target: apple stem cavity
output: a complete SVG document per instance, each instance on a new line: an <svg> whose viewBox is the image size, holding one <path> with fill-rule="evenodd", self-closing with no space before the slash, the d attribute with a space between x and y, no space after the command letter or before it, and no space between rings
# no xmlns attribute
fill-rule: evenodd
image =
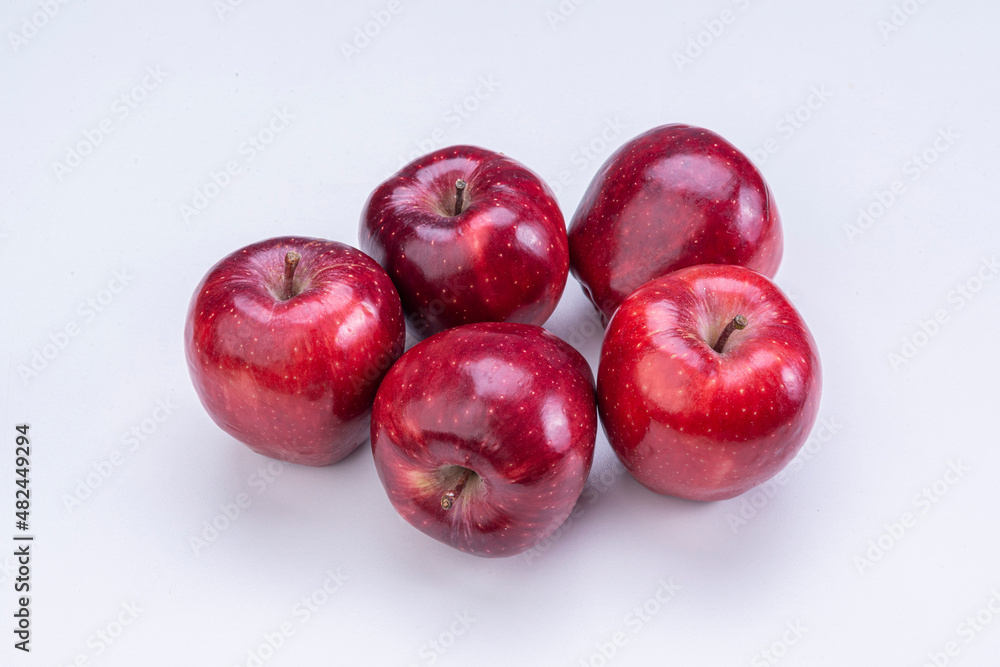
<svg viewBox="0 0 1000 667"><path fill-rule="evenodd" d="M301 255L297 252L293 251L289 251L285 256L284 267L284 279L283 290L281 296L282 300L287 300L297 295L294 285L294 275L297 267L301 259Z"/></svg>
<svg viewBox="0 0 1000 667"><path fill-rule="evenodd" d="M472 473L471 469L465 468L453 489L445 493L441 499L441 506L443 510L448 510L452 508L459 495L461 494L469 480Z"/></svg>
<svg viewBox="0 0 1000 667"><path fill-rule="evenodd" d="M467 184L464 180L458 179L455 184L456 196L454 214L456 216L460 215L464 209L464 194Z"/></svg>
<svg viewBox="0 0 1000 667"><path fill-rule="evenodd" d="M721 355L727 342L733 332L737 330L742 330L747 326L748 322L747 318L742 315L737 315L727 325L718 338L712 349Z"/></svg>

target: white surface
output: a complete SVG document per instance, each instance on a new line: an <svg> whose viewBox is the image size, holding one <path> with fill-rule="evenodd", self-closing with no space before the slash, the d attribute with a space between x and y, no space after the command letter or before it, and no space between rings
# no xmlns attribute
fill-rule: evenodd
<svg viewBox="0 0 1000 667"><path fill-rule="evenodd" d="M974 633L965 625L1000 589L996 426L1000 279L976 285L980 265L1000 251L996 198L1000 137L995 2L898 2L914 14L885 37L878 22L893 20L894 2L557 2L243 2L220 18L213 0L162 3L68 2L16 51L8 37L38 10L34 0L16 0L0 7L0 65L2 318L0 468L1 664L186 665L247 665L268 632L294 630L265 665L601 665L600 645L621 640L609 665L765 665L761 650L791 638L780 665L920 665L954 641L952 665L993 665L1000 650L1000 615ZM181 333L189 295L210 265L242 244L291 232L355 243L357 218L368 193L412 154L452 143L472 143L508 153L560 187L560 202L568 219L595 170L614 148L643 130L671 121L711 127L749 153L774 140L762 168L778 199L787 243L778 282L794 299L818 340L826 373L821 417L836 425L812 458L790 471L776 493L707 505L657 497L620 472L601 434L591 486L571 525L533 557L485 561L448 549L404 524L389 506L365 446L340 465L318 470L286 465L270 482L256 472L269 464L215 428L193 392L183 359ZM14 425L32 425L32 653L12 649ZM573 279L548 328L577 344L596 367L599 337L587 323L590 309ZM241 170L202 212L185 220L180 209L232 159ZM189 541L242 493L251 505L196 556ZM859 572L856 560L906 511L916 521L879 561ZM60 181L52 165L102 122L114 130ZM878 220L851 243L844 229L897 180L904 188ZM349 63L341 47L389 4L401 10ZM80 328L36 376L24 381L18 370L70 323ZM73 510L64 501L117 451L119 465ZM251 161L242 142L271 124L276 110L292 118ZM968 468L933 505L916 497L947 472L951 461ZM330 570L347 578L307 619L299 601L322 589ZM96 635L133 602L142 610L108 647ZM127 116L118 97L142 85L148 67L164 72ZM914 336L924 344L909 362L894 369L886 356ZM703 31L704 53L682 68L673 57ZM908 162L936 143L946 150L922 173ZM682 587L667 604L654 601L662 579ZM780 123L821 92L799 127ZM947 319L928 340L919 327L939 310ZM755 498L756 514L734 530L730 518ZM153 432L133 450L122 434L143 426ZM714 39L704 26L725 11L730 21ZM477 92L481 98L464 118L452 108ZM129 277L120 293L104 293L118 271ZM981 290L969 301L952 290L969 281ZM99 313L82 303L112 297ZM785 624L807 627L797 639Z"/></svg>

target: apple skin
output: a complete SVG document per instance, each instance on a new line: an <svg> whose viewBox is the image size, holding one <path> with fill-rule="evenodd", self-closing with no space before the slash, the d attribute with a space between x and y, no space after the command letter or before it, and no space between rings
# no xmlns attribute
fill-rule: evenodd
<svg viewBox="0 0 1000 667"><path fill-rule="evenodd" d="M392 505L405 520L429 536L465 552L486 557L512 556L527 550L555 531L567 518L579 498L592 464L597 427L597 413L593 375L585 359L571 346L540 327L515 323L477 323L450 329L413 346L388 372L375 399L371 429L371 440L376 469ZM466 468L474 473L447 510L441 503Z"/></svg>
<svg viewBox="0 0 1000 667"><path fill-rule="evenodd" d="M622 145L602 166L590 184L569 225L571 270L606 323L622 300L645 282L681 268L701 264L734 264L748 267L773 279L782 258L783 242L780 220L772 192L759 171L745 155L720 136L704 128L675 124L654 128Z"/></svg>
<svg viewBox="0 0 1000 667"><path fill-rule="evenodd" d="M233 253L213 266L196 289L189 308L184 335L189 372L200 400L211 417L222 429L260 454L284 461L323 467L341 460L367 439L371 407L380 379L403 351L405 328L400 302L390 279L374 260L352 247L337 242L301 237L279 237L253 244ZM298 294L283 301L285 256L291 250L302 256L293 276Z"/></svg>
<svg viewBox="0 0 1000 667"><path fill-rule="evenodd" d="M484 321L506 321L543 325L559 301L568 276L569 258L565 222L551 190L538 176L517 161L498 153L472 146L454 146L433 152L408 164L371 194L360 217L359 246L386 269L399 291L410 331L418 340L458 325ZM466 181L463 212L455 216L456 180Z"/></svg>
<svg viewBox="0 0 1000 667"><path fill-rule="evenodd" d="M816 345L802 318L779 289L765 277L749 269L731 265L704 265L683 269L647 283L626 298L610 321L602 347L598 375L599 414L610 444L627 469L639 482L658 493L701 501L728 499L739 495L777 474L797 454L815 422L821 394L821 367ZM713 349L722 331L737 314L747 318L746 329L733 332L720 354Z"/></svg>

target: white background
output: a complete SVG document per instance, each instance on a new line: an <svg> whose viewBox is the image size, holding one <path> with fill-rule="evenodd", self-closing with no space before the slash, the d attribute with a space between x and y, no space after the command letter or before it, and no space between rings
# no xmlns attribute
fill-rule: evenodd
<svg viewBox="0 0 1000 667"><path fill-rule="evenodd" d="M734 1L485 3L401 0L346 3L245 1L225 12L220 2L52 2L47 19L34 0L4 1L0 7L0 269L2 273L0 416L0 665L251 665L262 644L265 665L764 665L771 646L783 665L922 665L953 641L949 665L994 665L1000 650L1000 617L974 631L966 624L1000 589L996 420L1000 283L989 263L1000 249L996 206L1000 136L998 6L988 0L948 2L867 2ZM568 220L594 172L615 147L647 129L670 121L711 127L755 158L776 194L785 229L785 257L776 281L792 296L818 341L826 375L820 417L832 425L778 485L725 503L699 504L656 496L622 473L602 433L589 488L572 522L537 552L501 561L470 557L429 539L397 518L377 480L368 447L325 470L286 465L266 480L257 473L269 463L217 429L196 399L182 355L182 322L194 287L213 262L247 243L289 233L356 243L358 215L368 193L409 157L447 144L474 143L518 158L554 185ZM32 653L13 650L14 425L32 426ZM548 328L576 343L596 368L600 337L573 278ZM197 554L190 541L242 494L251 504ZM266 129L277 111L292 118L251 161L244 141ZM230 160L240 169L223 189L210 186ZM264 641L284 625L294 632L271 652ZM54 166L82 144L87 155L66 170ZM655 599L662 581L680 587L665 605ZM322 586L338 570L343 585L331 595ZM133 428L147 431L137 448L124 437ZM863 207L876 215L851 235ZM893 527L907 511L914 517L902 535ZM301 599L322 601L306 619ZM951 464L965 471L943 482ZM113 131L91 142L101 124Z"/></svg>

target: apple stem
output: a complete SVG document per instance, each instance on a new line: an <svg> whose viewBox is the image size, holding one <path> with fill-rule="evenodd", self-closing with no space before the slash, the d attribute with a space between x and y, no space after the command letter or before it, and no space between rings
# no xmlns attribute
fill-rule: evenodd
<svg viewBox="0 0 1000 667"><path fill-rule="evenodd" d="M441 501L441 508L448 511L454 504L466 485L470 477L472 471L466 468L463 471L461 476L453 489L443 495Z"/></svg>
<svg viewBox="0 0 1000 667"><path fill-rule="evenodd" d="M738 315L733 318L722 332L713 347L714 351L721 354L723 351L724 347L734 330L742 330L747 326L748 320L742 315Z"/></svg>
<svg viewBox="0 0 1000 667"><path fill-rule="evenodd" d="M456 194L456 200L455 204L454 215L459 215L463 212L464 206L464 194L467 184L464 180L458 179L455 184Z"/></svg>
<svg viewBox="0 0 1000 667"><path fill-rule="evenodd" d="M285 255L284 273L283 300L291 299L295 294L293 282L295 272L301 258L300 254L294 251L290 251Z"/></svg>

